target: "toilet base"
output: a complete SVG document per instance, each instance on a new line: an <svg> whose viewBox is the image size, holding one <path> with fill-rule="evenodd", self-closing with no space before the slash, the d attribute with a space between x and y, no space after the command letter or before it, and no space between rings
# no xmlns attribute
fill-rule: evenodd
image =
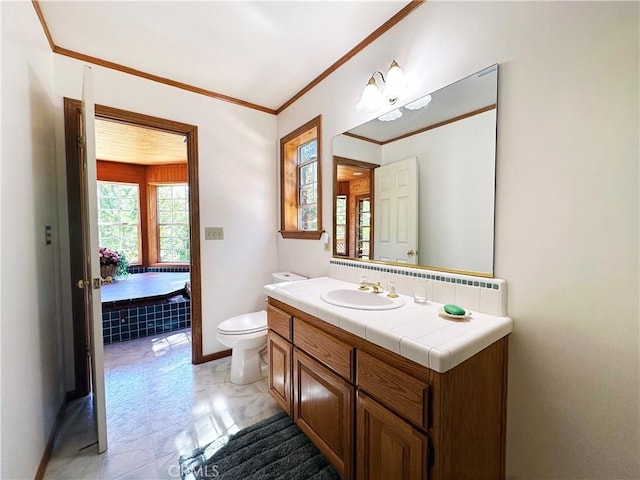
<svg viewBox="0 0 640 480"><path fill-rule="evenodd" d="M241 349L237 347L232 349L232 355L230 379L233 384L240 385L244 385L256 382L263 379L265 375L261 366L261 359L260 350L262 350L263 346L257 348Z"/></svg>

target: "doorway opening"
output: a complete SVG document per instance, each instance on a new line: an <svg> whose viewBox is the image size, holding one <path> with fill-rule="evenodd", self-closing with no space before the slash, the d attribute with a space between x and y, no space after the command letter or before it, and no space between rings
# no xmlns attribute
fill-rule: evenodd
<svg viewBox="0 0 640 480"><path fill-rule="evenodd" d="M375 169L378 165L335 156L334 161L334 255L362 259L373 259L373 243L374 223L373 219L374 179Z"/></svg>
<svg viewBox="0 0 640 480"><path fill-rule="evenodd" d="M148 193L146 185L144 198L139 198L139 216L136 227L130 215L124 221L112 218L113 222L104 222L104 235L108 237L119 229L120 233L140 230L138 246L134 246L132 240L125 235L118 239L112 240L127 248L136 272L158 269L188 270L190 279L188 286L183 285L179 294L189 297L190 308L192 363L197 364L209 360L202 357L201 283L200 260L197 127L182 123L104 106L95 105L96 120L113 129L120 127L134 131L137 127L153 132L154 136L171 135L186 149L186 164L172 172L168 172L172 168L155 168L150 174L153 193ZM81 101L65 98L64 102L67 179L71 270L72 280L82 278L82 251L80 174L81 160L79 147L81 116ZM86 352L89 341L89 320L85 318L82 291L72 288L75 386L71 398L85 396L91 391L89 357ZM158 195L165 199L174 194L187 196L182 203L187 208L174 216L183 223L163 225L170 235L161 243L160 227L162 218L173 217L173 209L170 214L157 208ZM142 167L121 162L101 166L106 180L113 180L114 170L127 170L128 174ZM166 192L157 186L174 185L179 176L182 180L183 188L176 188L177 192ZM165 324L157 325L154 314L152 329L165 329ZM181 203L168 201L162 204L171 208ZM185 238L184 217L188 217L187 233ZM161 296L172 294L174 289L157 294ZM149 324L145 323L145 332L149 331ZM141 329L138 323L138 336ZM149 184L145 176L145 185ZM155 201L156 208L151 208Z"/></svg>

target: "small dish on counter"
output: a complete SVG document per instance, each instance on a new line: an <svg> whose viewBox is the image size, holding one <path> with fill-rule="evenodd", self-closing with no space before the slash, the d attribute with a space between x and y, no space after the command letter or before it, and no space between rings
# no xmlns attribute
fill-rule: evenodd
<svg viewBox="0 0 640 480"><path fill-rule="evenodd" d="M446 312L443 307L439 307L438 311L440 315L450 319L455 319L459 320L468 319L471 315L472 312L465 310L464 314L457 315L451 314Z"/></svg>

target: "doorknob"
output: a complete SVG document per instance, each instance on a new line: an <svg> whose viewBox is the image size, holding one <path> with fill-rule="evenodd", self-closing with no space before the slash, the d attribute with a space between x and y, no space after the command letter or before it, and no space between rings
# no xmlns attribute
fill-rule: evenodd
<svg viewBox="0 0 640 480"><path fill-rule="evenodd" d="M406 254L407 254L408 257L410 257L414 256L417 252L416 253L413 249L409 249L411 250L408 250Z"/></svg>
<svg viewBox="0 0 640 480"><path fill-rule="evenodd" d="M94 279L93 284L93 289L99 289L102 285L107 284L112 284L114 279L110 276L103 279L99 278ZM91 285L90 281L81 279L76 282L76 286L81 289L83 289Z"/></svg>

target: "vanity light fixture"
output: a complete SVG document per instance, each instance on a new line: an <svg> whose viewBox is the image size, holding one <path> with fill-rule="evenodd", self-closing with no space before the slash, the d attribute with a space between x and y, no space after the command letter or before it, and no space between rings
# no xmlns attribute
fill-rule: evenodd
<svg viewBox="0 0 640 480"><path fill-rule="evenodd" d="M405 91L407 86L403 71L394 59L390 66L386 78L379 70L373 73L364 89L360 100L356 106L357 110L364 113L371 113L376 111L386 105L393 105L401 94ZM383 86L382 90L379 88L375 78L376 73L380 76Z"/></svg>

